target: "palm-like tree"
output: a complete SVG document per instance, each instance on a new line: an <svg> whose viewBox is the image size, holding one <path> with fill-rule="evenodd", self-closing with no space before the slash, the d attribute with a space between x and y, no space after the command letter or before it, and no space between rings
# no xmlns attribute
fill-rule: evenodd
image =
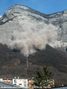
<svg viewBox="0 0 67 89"><path fill-rule="evenodd" d="M51 78L52 74L48 69L47 67L42 67L44 68L40 71L37 71L36 74L35 79L34 77L35 85L36 85L40 87L44 88L44 86L48 86L49 82L49 81Z"/></svg>

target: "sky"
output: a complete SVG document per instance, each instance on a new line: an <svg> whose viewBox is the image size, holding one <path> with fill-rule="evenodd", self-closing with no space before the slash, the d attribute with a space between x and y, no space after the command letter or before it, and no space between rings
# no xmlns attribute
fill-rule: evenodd
<svg viewBox="0 0 67 89"><path fill-rule="evenodd" d="M49 14L54 13L60 11L67 10L67 0L0 0L0 15L2 15L13 5L17 4L21 4L26 6L31 7L31 8L41 12L42 13Z"/></svg>

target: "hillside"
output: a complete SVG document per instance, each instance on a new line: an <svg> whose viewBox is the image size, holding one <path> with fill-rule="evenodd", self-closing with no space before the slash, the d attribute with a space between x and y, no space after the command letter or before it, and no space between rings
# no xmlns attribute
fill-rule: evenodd
<svg viewBox="0 0 67 89"><path fill-rule="evenodd" d="M67 67L67 54L65 52L59 51L58 50L53 48L48 45L47 45L45 50L39 50L34 54L29 56L28 60L29 60L28 72L28 76L32 77L38 69L46 65L47 65L52 72L54 76L55 79L62 80L64 82L66 82L67 80L66 76L67 74L67 69L66 71ZM12 50L10 49L5 45L0 44L0 76L3 77L16 77L14 76L26 77L26 68L27 70L26 65L26 57L23 56L18 50L14 49Z"/></svg>

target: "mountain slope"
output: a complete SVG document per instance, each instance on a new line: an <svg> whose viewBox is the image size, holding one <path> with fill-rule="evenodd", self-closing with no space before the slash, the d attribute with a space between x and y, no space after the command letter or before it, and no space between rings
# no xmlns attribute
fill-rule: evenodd
<svg viewBox="0 0 67 89"><path fill-rule="evenodd" d="M39 13L40 12L35 11L30 8L24 6L18 5L16 5L14 6L7 11L3 16L3 17L0 18L0 38L1 38L0 42L4 44L6 44L12 48L15 47L22 49L21 48L23 47L17 47L18 45L18 44L22 43L20 44L25 44L29 42L30 43L29 45L33 46L33 45L38 48L43 49L45 46L44 45L48 44L52 46L53 47L62 47L60 46L66 47L67 43L67 38L66 40L67 36L66 34L67 32L66 28L67 29L66 23L67 25L67 15L66 11L56 13L48 15ZM31 54L32 50L33 49L35 51L33 48L33 47L31 47L32 49L31 48L30 53L27 54ZM27 42L20 42L24 40ZM26 46L24 50L28 48L29 50L29 47L26 48ZM36 40L34 40L35 36L36 38ZM41 43L39 42L40 40L41 42ZM5 29L6 27L6 31ZM3 36L3 40L2 38ZM18 36L19 35L21 36ZM33 43L32 41L33 40ZM11 44L8 44L9 43ZM24 45L23 46L24 48Z"/></svg>
<svg viewBox="0 0 67 89"><path fill-rule="evenodd" d="M55 41L57 38L57 28L52 24L48 22L46 17L41 16L41 14L34 13L36 12L34 11L33 11L30 9L24 6L21 6L17 5L13 7L9 10L7 12L2 18L0 22L1 23L0 28L0 39L1 37L0 41L2 44L6 44L11 48L15 48L20 49L23 54L24 52L24 55L28 56L28 55L33 53L37 51L34 49L35 47L41 49L45 48L45 47L47 43L51 43ZM6 31L5 29L6 27Z"/></svg>
<svg viewBox="0 0 67 89"><path fill-rule="evenodd" d="M35 74L35 71L45 65L49 65L51 70L54 74L54 78L61 81L62 80L63 82L67 81L66 74L67 76L67 55L66 51L67 43L67 29L67 13L66 11L62 12L55 13L50 15L42 14L27 7L19 5L15 5L15 6L9 9L0 19L0 76L12 77L15 76L26 76L26 69L27 71L26 64L27 58L29 58L29 71L28 69L29 77L31 74L31 76ZM23 68L23 72L22 70Z"/></svg>

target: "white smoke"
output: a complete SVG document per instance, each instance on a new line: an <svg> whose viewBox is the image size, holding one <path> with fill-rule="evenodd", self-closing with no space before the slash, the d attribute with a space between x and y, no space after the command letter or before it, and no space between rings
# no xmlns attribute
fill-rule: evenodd
<svg viewBox="0 0 67 89"><path fill-rule="evenodd" d="M31 54L35 52L36 52L35 48L42 49L43 49L47 46L45 45L48 44L51 42L55 42L55 41L57 38L57 33L56 29L57 31L56 27L51 24L47 25L48 24L43 24L40 26L44 26L40 28L42 29L37 28L37 26L33 26L32 28L31 24L27 24L29 25L25 25L27 26L22 28L24 29L20 30L22 31L16 30L14 31L12 35L13 39L13 41L12 39L8 45L8 46L12 48L16 48L20 49L22 53L26 56L30 56L28 55Z"/></svg>

